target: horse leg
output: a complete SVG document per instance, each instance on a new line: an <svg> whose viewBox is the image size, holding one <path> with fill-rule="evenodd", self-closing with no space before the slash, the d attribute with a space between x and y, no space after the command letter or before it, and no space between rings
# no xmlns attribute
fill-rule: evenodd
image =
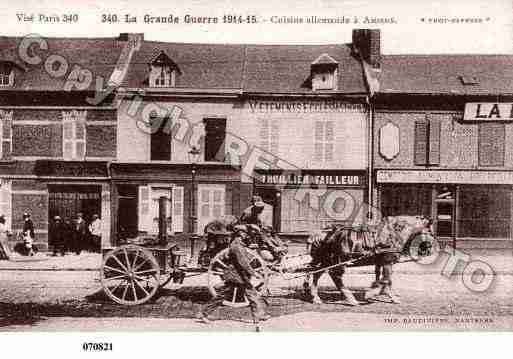
<svg viewBox="0 0 513 359"><path fill-rule="evenodd" d="M344 286L342 278L343 274L343 270L339 270L337 271L330 271L329 274L335 285L340 292L342 296L344 303L348 305L355 306L359 305L359 303L356 299L351 291Z"/></svg>
<svg viewBox="0 0 513 359"><path fill-rule="evenodd" d="M303 286L304 295L308 297L311 297L311 285L312 277L311 275L307 275L304 277Z"/></svg>
<svg viewBox="0 0 513 359"><path fill-rule="evenodd" d="M321 277L323 273L324 272L317 272L319 273L314 273L312 276L312 281L310 289L310 293L312 298L312 302L315 304L322 304L322 302L318 294L318 282Z"/></svg>
<svg viewBox="0 0 513 359"><path fill-rule="evenodd" d="M380 264L376 264L375 267L375 281L371 283L371 288L378 288L380 284L381 275L382 267Z"/></svg>
<svg viewBox="0 0 513 359"><path fill-rule="evenodd" d="M383 267L383 273L382 286L381 290L379 294L382 295L387 296L390 300L391 302L395 304L399 304L400 300L397 295L395 295L392 289L392 264L390 263L388 264L384 264Z"/></svg>

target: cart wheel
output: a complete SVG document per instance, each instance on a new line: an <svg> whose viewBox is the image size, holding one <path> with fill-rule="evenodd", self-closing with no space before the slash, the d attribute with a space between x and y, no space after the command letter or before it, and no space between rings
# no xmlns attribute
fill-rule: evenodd
<svg viewBox="0 0 513 359"><path fill-rule="evenodd" d="M107 296L115 302L124 305L135 305L145 303L155 295L161 283L160 274L160 269L156 260L152 254L144 248L134 245L125 245L112 250L105 255L101 269L101 281L103 289Z"/></svg>
<svg viewBox="0 0 513 359"><path fill-rule="evenodd" d="M217 296L220 290L225 284L222 275L227 267L227 256L230 248L226 248L221 251L211 260L208 271L208 285L209 291L212 296ZM250 258L250 264L257 274L259 283L255 287L260 294L268 292L267 291L269 276L269 271L265 262L255 251L247 250ZM244 307L249 305L247 298L240 290L234 287L224 294L226 298L223 302L224 305L232 307Z"/></svg>

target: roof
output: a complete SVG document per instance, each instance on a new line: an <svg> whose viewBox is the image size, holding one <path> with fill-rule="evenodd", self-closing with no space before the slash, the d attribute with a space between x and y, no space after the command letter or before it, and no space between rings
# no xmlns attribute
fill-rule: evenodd
<svg viewBox="0 0 513 359"><path fill-rule="evenodd" d="M513 55L383 55L381 70L379 77L381 93L433 94L478 95L504 95L513 93ZM476 80L477 84L471 84L475 81L465 81L472 78Z"/></svg>
<svg viewBox="0 0 513 359"><path fill-rule="evenodd" d="M252 45L198 44L170 43L143 41L140 50L135 53L123 85L131 88L146 87L148 78L148 62L163 50L176 64L183 74L176 79L176 88L233 89L241 89L246 92L263 93L298 93L313 92L307 85L311 70L312 62L325 53L339 62L339 92L356 93L366 93L365 85L360 64L357 59L353 58L347 45Z"/></svg>
<svg viewBox="0 0 513 359"><path fill-rule="evenodd" d="M20 57L18 49L23 37L0 37L0 61L7 61L15 63L26 71L16 77L14 86L10 88L2 88L2 90L31 90L60 91L64 89L69 76L76 64L82 69L90 70L92 77L88 90L94 90L97 78L101 76L106 84L115 66L125 42L121 42L114 38L44 38L48 45L48 49L43 49L36 43L32 45L30 49L41 58L43 62L37 65L31 65L27 63ZM66 73L60 77L51 77L45 69L44 62L52 55L59 55L66 59L68 66Z"/></svg>

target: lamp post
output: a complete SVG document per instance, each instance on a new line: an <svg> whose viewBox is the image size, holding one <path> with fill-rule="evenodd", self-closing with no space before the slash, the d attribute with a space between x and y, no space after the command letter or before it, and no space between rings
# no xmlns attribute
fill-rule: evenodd
<svg viewBox="0 0 513 359"><path fill-rule="evenodd" d="M199 159L201 153L200 149L193 145L188 152L189 156L189 160L191 164L191 185L190 208L190 231L191 235L190 239L191 243L191 260L193 259L194 253L195 241L197 238L197 208L196 193L197 195L196 186L196 171L197 163Z"/></svg>

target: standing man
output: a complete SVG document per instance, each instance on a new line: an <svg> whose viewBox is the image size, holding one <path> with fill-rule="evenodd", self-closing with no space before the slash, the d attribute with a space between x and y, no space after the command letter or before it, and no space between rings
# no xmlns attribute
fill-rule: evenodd
<svg viewBox="0 0 513 359"><path fill-rule="evenodd" d="M229 247L228 257L225 263L227 266L224 270L222 277L225 282L225 287L219 290L217 296L213 297L198 314L198 319L207 324L210 323L209 315L215 310L221 306L228 296L232 295L235 289L240 293L245 294L248 301L255 320L266 320L271 317L264 312L264 304L254 284L257 274L250 264L247 248L249 241L249 236L243 230L237 230Z"/></svg>
<svg viewBox="0 0 513 359"><path fill-rule="evenodd" d="M61 217L57 215L54 218L54 220L51 226L51 230L50 234L51 244L53 247L53 256L56 256L58 251L63 257L65 254L65 231L64 224L62 221Z"/></svg>
<svg viewBox="0 0 513 359"><path fill-rule="evenodd" d="M101 221L98 215L94 214L92 218L92 221L89 226L89 231L91 235L91 245L94 252L101 252Z"/></svg>
<svg viewBox="0 0 513 359"><path fill-rule="evenodd" d="M77 215L77 219L75 220L74 227L74 231L75 247L74 249L76 254L79 255L84 248L87 240L87 226L85 220L83 219L83 215L80 211Z"/></svg>

